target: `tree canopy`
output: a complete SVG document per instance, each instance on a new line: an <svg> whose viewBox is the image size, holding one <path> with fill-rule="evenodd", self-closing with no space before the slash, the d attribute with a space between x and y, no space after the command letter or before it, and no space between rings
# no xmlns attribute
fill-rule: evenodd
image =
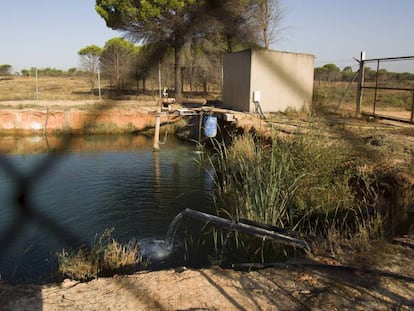
<svg viewBox="0 0 414 311"><path fill-rule="evenodd" d="M4 64L0 65L0 76L12 75L11 74L11 72L12 66L8 64Z"/></svg>
<svg viewBox="0 0 414 311"><path fill-rule="evenodd" d="M91 92L93 92L93 91L95 84L95 74L99 67L99 63L101 54L102 54L102 50L99 46L93 45L88 45L78 51L78 55L81 57L81 62L83 69L87 71L89 74L89 80Z"/></svg>
<svg viewBox="0 0 414 311"><path fill-rule="evenodd" d="M182 98L182 82L181 69L183 66L183 48L186 41L186 36L190 35L195 14L205 1L185 0L142 0L138 1L128 0L96 0L96 10L105 20L109 28L127 31L128 36L134 40L152 44L156 43L160 43L165 47L172 47L175 51L175 89L177 98Z"/></svg>
<svg viewBox="0 0 414 311"><path fill-rule="evenodd" d="M198 0L96 0L96 11L106 22L107 26L113 29L125 31L128 38L158 47L153 53L158 57L162 56L159 51L167 50L170 46L175 52L175 92L178 99L182 98L182 72L184 61L184 46L192 41L215 40L216 46L220 46L220 42L226 42L227 50L231 51L233 46L240 42L257 42L251 26L253 0L216 0L210 1Z"/></svg>
<svg viewBox="0 0 414 311"><path fill-rule="evenodd" d="M115 84L114 85L118 93L124 86L124 81L128 78L132 71L134 66L134 61L139 50L139 48L130 42L122 38L117 37L109 40L105 43L101 57L102 70L105 75L110 78L111 84Z"/></svg>
<svg viewBox="0 0 414 311"><path fill-rule="evenodd" d="M316 67L314 71L314 77L316 81L329 83L331 82L344 81L349 82L354 81L358 73L358 69L355 73L351 66L346 66L341 70L337 65L330 63L331 64L326 64L321 67ZM377 80L382 83L388 83L387 86L390 86L394 83L399 83L403 81L414 81L414 74L405 72L406 73L394 72L390 71L384 68L379 69L377 74L377 70L374 70L367 66L364 66L364 82L373 82Z"/></svg>

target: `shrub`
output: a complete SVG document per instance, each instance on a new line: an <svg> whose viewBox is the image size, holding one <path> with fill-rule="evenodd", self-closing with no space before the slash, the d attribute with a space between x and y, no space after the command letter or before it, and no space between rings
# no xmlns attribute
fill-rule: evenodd
<svg viewBox="0 0 414 311"><path fill-rule="evenodd" d="M59 263L59 273L63 276L78 280L84 281L101 276L108 276L115 273L126 273L134 271L138 265L145 267L147 263L143 259L139 252L138 244L134 239L126 244L121 244L115 240L112 236L114 228L105 230L100 236L96 236L90 248L83 246L76 250L63 250L57 254Z"/></svg>

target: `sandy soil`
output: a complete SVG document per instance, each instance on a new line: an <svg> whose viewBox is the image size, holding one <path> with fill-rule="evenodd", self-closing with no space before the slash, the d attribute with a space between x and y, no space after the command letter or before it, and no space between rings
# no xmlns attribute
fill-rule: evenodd
<svg viewBox="0 0 414 311"><path fill-rule="evenodd" d="M400 245L385 245L379 253L378 247L366 254L366 260L358 263L340 262L328 257L314 257L270 268L253 271L237 271L218 267L196 270L181 268L170 270L150 272L140 272L132 275L109 278L101 278L84 283L69 280L65 280L60 284L38 286L34 285L24 285L14 286L0 285L0 310L321 310L414 310L414 240L412 236Z"/></svg>

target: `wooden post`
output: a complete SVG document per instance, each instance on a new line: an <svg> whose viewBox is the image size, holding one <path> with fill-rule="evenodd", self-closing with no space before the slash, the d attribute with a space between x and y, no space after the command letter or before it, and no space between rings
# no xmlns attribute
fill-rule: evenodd
<svg viewBox="0 0 414 311"><path fill-rule="evenodd" d="M160 121L161 115L160 117L161 111L159 107L157 110L155 122L154 140L153 150L154 152L158 152L159 150L159 138L161 119Z"/></svg>
<svg viewBox="0 0 414 311"><path fill-rule="evenodd" d="M357 94L356 105L356 110L355 115L356 117L360 117L361 113L361 105L363 93L363 89L364 75L364 68L365 52L361 52L359 63L359 77Z"/></svg>

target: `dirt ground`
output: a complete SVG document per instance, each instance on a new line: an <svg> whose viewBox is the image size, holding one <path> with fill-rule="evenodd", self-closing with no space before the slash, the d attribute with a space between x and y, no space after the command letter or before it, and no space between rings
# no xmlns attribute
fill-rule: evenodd
<svg viewBox="0 0 414 311"><path fill-rule="evenodd" d="M96 279L86 283L65 280L60 284L53 284L40 286L30 285L8 286L0 285L0 310L321 310L414 310L414 238L404 239L399 245L388 245L367 255L368 268L357 266L339 262L327 257L310 257L287 264L280 264L275 267L246 271L239 271L217 267L197 270L187 269L183 267L172 270L141 272L131 275Z"/></svg>

